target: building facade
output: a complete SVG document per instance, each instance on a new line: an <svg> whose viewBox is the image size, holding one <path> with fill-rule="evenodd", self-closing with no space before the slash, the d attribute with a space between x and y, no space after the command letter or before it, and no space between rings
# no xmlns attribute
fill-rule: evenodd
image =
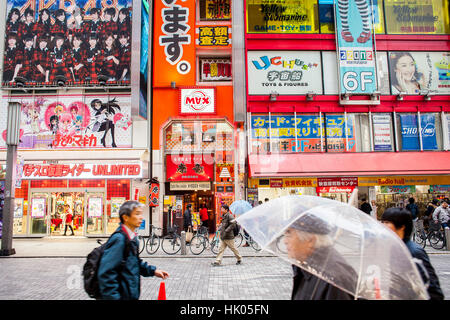
<svg viewBox="0 0 450 320"><path fill-rule="evenodd" d="M409 197L415 197L422 212L430 199L449 197L450 187L449 166L450 86L449 70L450 54L450 31L448 1L435 0L417 1L385 0L363 2L315 0L293 1L245 0L245 41L247 93L248 178L247 198L254 202L290 194L306 194L323 196L347 202L352 191L358 188L359 205L364 198L376 204L379 216L389 206L405 206Z"/></svg>

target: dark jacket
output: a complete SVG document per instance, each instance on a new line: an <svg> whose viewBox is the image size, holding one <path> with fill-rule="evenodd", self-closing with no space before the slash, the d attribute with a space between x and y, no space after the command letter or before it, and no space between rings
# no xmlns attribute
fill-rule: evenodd
<svg viewBox="0 0 450 320"><path fill-rule="evenodd" d="M192 226L192 215L190 210L188 209L186 209L184 213L183 219L184 223L184 227Z"/></svg>
<svg viewBox="0 0 450 320"><path fill-rule="evenodd" d="M370 213L372 210L372 208L370 204L366 202L364 202L361 206L360 210L368 214L370 214Z"/></svg>
<svg viewBox="0 0 450 320"><path fill-rule="evenodd" d="M234 217L230 214L232 213L226 212L222 217L222 221L220 229L220 238L223 240L230 240L234 239L233 227L235 226Z"/></svg>
<svg viewBox="0 0 450 320"><path fill-rule="evenodd" d="M423 267L421 266L416 262L421 276L425 284L429 282L427 290L431 300L443 300L444 296L440 286L439 280L431 263L427 254L423 248L414 242L410 240L404 242L414 258L419 259L422 263ZM424 273L423 266L426 271Z"/></svg>
<svg viewBox="0 0 450 320"><path fill-rule="evenodd" d="M128 235L124 229L124 225L120 225L116 231L122 230L122 232L115 234L109 239L101 259L97 277L99 282L100 291L104 300L135 300L139 299L140 293L140 276L148 277L153 275L157 267L148 264L138 257L138 250L139 246L137 236L129 242L130 250L123 266L122 263L126 248Z"/></svg>
<svg viewBox="0 0 450 320"><path fill-rule="evenodd" d="M354 300L354 296L325 281L310 273L294 265L293 264L294 280L291 298L293 300ZM351 284L352 289L356 291L357 275L353 268L344 262L338 253L334 250L329 250L320 248L315 250L321 250L325 252L317 254L326 256L328 255L330 263L330 272L335 273L336 277L346 277L343 282Z"/></svg>

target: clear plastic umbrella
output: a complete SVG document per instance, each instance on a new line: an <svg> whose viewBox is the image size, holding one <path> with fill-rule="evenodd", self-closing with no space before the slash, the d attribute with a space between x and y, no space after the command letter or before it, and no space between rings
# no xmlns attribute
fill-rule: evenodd
<svg viewBox="0 0 450 320"><path fill-rule="evenodd" d="M231 212L237 216L238 216L252 209L253 208L250 203L244 200L236 200L238 201L234 201L229 207Z"/></svg>
<svg viewBox="0 0 450 320"><path fill-rule="evenodd" d="M428 294L415 264L405 244L396 234L382 224L353 206L325 198L313 196L285 196L265 203L256 207L237 218L237 221L263 249L276 255L358 298L395 300L428 299ZM302 248L296 251L291 247L286 247L284 239L286 233L293 230L315 236L314 248L305 254Z"/></svg>

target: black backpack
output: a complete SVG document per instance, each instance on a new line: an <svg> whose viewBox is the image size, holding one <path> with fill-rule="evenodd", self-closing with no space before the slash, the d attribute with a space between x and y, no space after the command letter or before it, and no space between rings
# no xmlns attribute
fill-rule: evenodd
<svg viewBox="0 0 450 320"><path fill-rule="evenodd" d="M239 233L240 231L240 226L237 222L233 223L235 224L233 228L233 233L235 238Z"/></svg>
<svg viewBox="0 0 450 320"><path fill-rule="evenodd" d="M107 244L113 235L117 233L125 234L121 231L115 231L110 237L107 242L92 250L87 256L87 258L83 268L82 274L84 282L84 288L86 292L90 298L101 299L101 295L98 281L97 274L100 264L101 259ZM125 253L124 258L121 264L121 269L125 264L125 263L130 251L130 241L128 236L124 235L126 240Z"/></svg>

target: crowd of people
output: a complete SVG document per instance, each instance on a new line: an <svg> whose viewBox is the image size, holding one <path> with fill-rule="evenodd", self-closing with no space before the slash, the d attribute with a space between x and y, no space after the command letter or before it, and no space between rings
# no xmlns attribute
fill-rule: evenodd
<svg viewBox="0 0 450 320"><path fill-rule="evenodd" d="M42 9L39 13L39 18L35 21L35 12L28 7L22 15L17 8L12 8L8 15L6 23L6 42L5 46L3 80L4 84L20 81L25 83L52 84L61 79L66 83L95 83L100 81L129 82L130 76L131 51L130 47L131 31L130 9L125 7L118 10L111 8L102 9L93 8L86 12L81 8L75 8L70 14L63 9L58 9L52 12L47 9Z"/></svg>

